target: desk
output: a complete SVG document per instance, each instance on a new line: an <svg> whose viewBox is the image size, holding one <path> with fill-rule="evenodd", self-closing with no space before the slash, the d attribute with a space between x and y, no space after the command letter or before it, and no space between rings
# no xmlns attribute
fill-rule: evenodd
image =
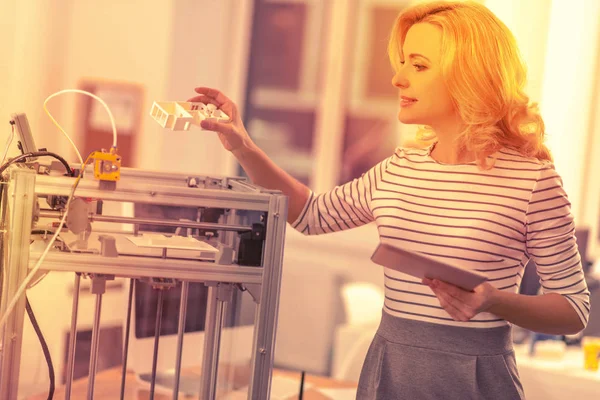
<svg viewBox="0 0 600 400"><path fill-rule="evenodd" d="M96 376L94 388L94 400L113 400L120 399L121 367L100 371ZM304 400L330 400L331 398L320 393L316 388L339 389L347 389L356 388L356 383L338 381L324 377L305 375L305 384L312 384L312 387L304 392ZM139 383L134 373L130 371L126 375L125 400L149 400L149 391L146 384ZM71 400L83 400L87 398L87 385L88 381L87 377L75 381L72 386ZM242 382L238 387L242 387L248 382L249 372L247 368L240 368L235 371L234 382ZM285 377L298 380L298 389L300 380L300 373L287 371L275 370L274 377ZM64 399L66 389L62 386L57 388L54 394L54 399ZM155 391L154 400L171 400L172 396ZM47 400L47 391L34 396L30 396L27 400ZM297 395L289 398L289 400L297 400ZM190 398L178 397L183 400Z"/></svg>
<svg viewBox="0 0 600 400"><path fill-rule="evenodd" d="M515 345L516 359L521 380L523 384L527 400L555 400L574 399L578 400L597 399L600 392L600 371L593 372L584 370L583 365L583 355L581 349L577 347L568 347L564 357L556 360L546 360L542 358L528 356L528 345Z"/></svg>

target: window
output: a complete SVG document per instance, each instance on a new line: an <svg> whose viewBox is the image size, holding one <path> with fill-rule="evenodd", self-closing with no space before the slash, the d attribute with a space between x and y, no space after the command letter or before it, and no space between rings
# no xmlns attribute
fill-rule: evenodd
<svg viewBox="0 0 600 400"><path fill-rule="evenodd" d="M397 91L391 84L393 73L387 57L387 41L395 18L408 1L373 0L324 1L318 0L256 0L250 51L246 102L244 106L246 127L256 143L275 163L317 192L324 191L359 176L373 165L390 155L399 144L401 129L397 120Z"/></svg>

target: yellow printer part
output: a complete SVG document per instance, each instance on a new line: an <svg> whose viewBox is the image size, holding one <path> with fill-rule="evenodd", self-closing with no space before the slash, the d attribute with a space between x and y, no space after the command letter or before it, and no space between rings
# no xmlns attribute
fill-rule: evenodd
<svg viewBox="0 0 600 400"><path fill-rule="evenodd" d="M94 160L94 177L99 180L104 181L117 181L120 179L121 161L121 156L118 155L115 148L111 148L110 152L106 152L105 150L93 152L91 156Z"/></svg>

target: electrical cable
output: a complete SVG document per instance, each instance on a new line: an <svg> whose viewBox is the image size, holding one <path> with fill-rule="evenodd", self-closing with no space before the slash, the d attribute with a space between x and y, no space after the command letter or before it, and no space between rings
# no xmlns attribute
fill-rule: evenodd
<svg viewBox="0 0 600 400"><path fill-rule="evenodd" d="M49 379L49 385L48 400L52 400L54 395L55 387L55 374L53 365L49 349L36 319L27 296L26 297L26 310L29 318L36 334L40 342L41 347L48 367Z"/></svg>
<svg viewBox="0 0 600 400"><path fill-rule="evenodd" d="M15 163L24 162L31 157L36 157L47 156L55 158L61 162L65 167L69 175L73 177L74 175L74 170L70 167L68 163L64 158L57 154L52 152L44 151L39 151L37 152L32 152L21 155L14 158L10 160L6 163L0 166L0 175L11 165Z"/></svg>
<svg viewBox="0 0 600 400"><path fill-rule="evenodd" d="M65 212L55 232L44 251L33 268L30 271L23 281L12 299L9 303L4 314L0 319L0 331L2 330L20 297L21 297L26 290L30 282L35 276L45 258L52 247L62 229L67 218L70 204L74 196L75 191L83 175L86 166L89 162L93 153L91 153L83 164L70 193L68 200L65 207Z"/></svg>
<svg viewBox="0 0 600 400"><path fill-rule="evenodd" d="M305 371L301 371L301 374L300 387L298 399L301 400L303 399L304 389L305 375Z"/></svg>
<svg viewBox="0 0 600 400"><path fill-rule="evenodd" d="M4 162L8 153L8 151L13 140L14 139L15 131L14 122L13 124L11 120L11 134L10 136L3 155L2 158L1 162L0 160L0 165L4 164Z"/></svg>
<svg viewBox="0 0 600 400"><path fill-rule="evenodd" d="M109 108L105 102L99 97L89 92L83 90L75 89L66 89L55 93L49 96L44 102L43 106L44 110L52 121L63 134L64 134L75 150L78 158L81 164L83 165L83 161L81 155L73 141L65 131L58 123L47 109L47 104L49 100L61 94L68 93L77 93L86 95L91 97L98 101L103 105L107 112L110 120L113 134L113 142L112 147L116 149L117 147L117 137L116 126L114 118Z"/></svg>

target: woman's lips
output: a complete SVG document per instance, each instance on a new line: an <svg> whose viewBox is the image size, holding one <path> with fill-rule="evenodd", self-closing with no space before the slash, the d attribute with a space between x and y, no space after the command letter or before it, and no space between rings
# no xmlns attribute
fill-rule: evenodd
<svg viewBox="0 0 600 400"><path fill-rule="evenodd" d="M417 102L417 100L416 99L404 96L401 96L400 101L400 106L402 107L406 107L411 105Z"/></svg>

